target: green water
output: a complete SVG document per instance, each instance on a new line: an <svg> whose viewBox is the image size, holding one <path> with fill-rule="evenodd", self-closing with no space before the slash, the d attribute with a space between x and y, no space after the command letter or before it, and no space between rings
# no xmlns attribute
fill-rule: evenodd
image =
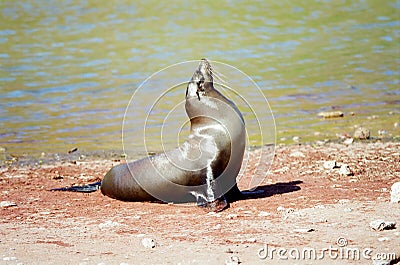
<svg viewBox="0 0 400 265"><path fill-rule="evenodd" d="M5 147L10 154L36 156L43 152L65 152L73 147L88 151L121 149L121 129L124 112L132 93L149 75L169 65L183 61L199 59L204 57L229 64L242 70L256 82L268 99L275 117L278 142L290 143L293 136L299 136L305 141L329 138L337 138L336 134L353 133L353 125L362 125L371 129L372 135L378 137L378 130L386 131L385 137L399 137L400 128L393 125L400 120L399 56L400 6L398 1L364 0L350 1L204 1L80 1L4 0L0 2L1 21L0 30L0 146ZM344 118L324 121L316 116L318 112L332 109L344 111ZM249 130L251 144L257 145L258 136ZM255 106L262 109L266 105Z"/></svg>

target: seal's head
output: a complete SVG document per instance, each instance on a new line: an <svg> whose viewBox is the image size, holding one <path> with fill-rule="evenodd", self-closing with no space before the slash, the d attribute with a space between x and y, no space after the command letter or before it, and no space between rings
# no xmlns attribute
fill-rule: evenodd
<svg viewBox="0 0 400 265"><path fill-rule="evenodd" d="M208 61L207 59L202 59L198 67L194 73L189 83L188 84L186 92L186 99L196 97L197 97L200 101L201 97L206 96L208 91L214 90L213 83L213 78L211 65Z"/></svg>

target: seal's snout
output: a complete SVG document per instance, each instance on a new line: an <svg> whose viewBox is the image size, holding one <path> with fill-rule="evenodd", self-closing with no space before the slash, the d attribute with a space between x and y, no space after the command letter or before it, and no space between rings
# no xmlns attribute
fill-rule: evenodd
<svg viewBox="0 0 400 265"><path fill-rule="evenodd" d="M211 85L213 81L212 76L211 66L208 60L204 58L200 60L200 63L198 67L195 71L189 83L188 84L186 91L186 98L196 97L199 101L201 97L202 95L203 97L205 90L205 86L208 86L211 82Z"/></svg>
<svg viewBox="0 0 400 265"><path fill-rule="evenodd" d="M207 59L203 58L204 59L201 59L198 70L201 74L205 80L205 81L212 82L212 68L210 63Z"/></svg>

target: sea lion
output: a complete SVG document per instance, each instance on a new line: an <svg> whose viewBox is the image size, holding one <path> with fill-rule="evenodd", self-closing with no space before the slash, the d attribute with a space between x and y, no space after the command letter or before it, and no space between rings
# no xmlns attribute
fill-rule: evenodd
<svg viewBox="0 0 400 265"><path fill-rule="evenodd" d="M198 205L210 211L220 211L229 206L228 202L238 198L241 194L237 186L236 179L241 167L245 148L246 136L244 119L235 104L214 88L212 67L207 59L202 59L187 86L185 98L185 108L190 121L190 133L187 140L181 145L177 149L113 167L105 176L101 183L100 189L103 194L112 198L125 201L149 201L160 200L165 202L182 203L196 201ZM95 190L94 186L88 188Z"/></svg>

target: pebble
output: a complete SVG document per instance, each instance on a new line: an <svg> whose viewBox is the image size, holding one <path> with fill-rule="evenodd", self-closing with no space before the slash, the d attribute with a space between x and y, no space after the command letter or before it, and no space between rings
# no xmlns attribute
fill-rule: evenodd
<svg viewBox="0 0 400 265"><path fill-rule="evenodd" d="M339 170L339 173L343 175L350 176L354 175L353 174L350 169L350 167L346 164L342 164Z"/></svg>
<svg viewBox="0 0 400 265"><path fill-rule="evenodd" d="M144 247L147 248L152 249L150 248L155 248L156 244L154 240L150 238L143 238L141 242Z"/></svg>
<svg viewBox="0 0 400 265"><path fill-rule="evenodd" d="M391 197L391 202L394 203L400 203L400 182L398 182L394 183L391 187L391 193L390 191Z"/></svg>
<svg viewBox="0 0 400 265"><path fill-rule="evenodd" d="M236 256L230 256L228 260L224 263L227 265L238 265L240 262L239 258Z"/></svg>
<svg viewBox="0 0 400 265"><path fill-rule="evenodd" d="M266 217L271 215L271 213L263 211L260 211L258 215L258 217Z"/></svg>
<svg viewBox="0 0 400 265"><path fill-rule="evenodd" d="M291 153L290 152L289 156L292 157L304 158L305 157L304 153L303 153L299 151L295 151Z"/></svg>
<svg viewBox="0 0 400 265"><path fill-rule="evenodd" d="M76 147L74 148L73 148L69 150L68 151L69 155L70 154L77 151L79 149Z"/></svg>
<svg viewBox="0 0 400 265"><path fill-rule="evenodd" d="M238 214L229 214L225 217L228 219L236 219L238 216Z"/></svg>
<svg viewBox="0 0 400 265"><path fill-rule="evenodd" d="M387 222L381 219L379 219L370 222L370 226L372 229L373 230L378 231L394 229L396 225L396 222L392 222L392 221Z"/></svg>
<svg viewBox="0 0 400 265"><path fill-rule="evenodd" d="M291 139L294 140L292 141L299 142L301 138L298 136L295 136Z"/></svg>
<svg viewBox="0 0 400 265"><path fill-rule="evenodd" d="M311 228L299 228L291 230L294 232L302 233L306 233L315 231L315 229Z"/></svg>
<svg viewBox="0 0 400 265"><path fill-rule="evenodd" d="M235 252L230 248L229 248L224 252L232 254L233 253Z"/></svg>
<svg viewBox="0 0 400 265"><path fill-rule="evenodd" d="M282 206L278 206L277 209L277 211L285 211L285 208Z"/></svg>
<svg viewBox="0 0 400 265"><path fill-rule="evenodd" d="M220 213L212 212L208 212L206 215L217 217L221 217L222 215Z"/></svg>
<svg viewBox="0 0 400 265"><path fill-rule="evenodd" d="M378 241L382 242L385 241L390 241L390 238L388 237L380 237L382 238L378 238Z"/></svg>
<svg viewBox="0 0 400 265"><path fill-rule="evenodd" d="M3 261L14 261L18 259L15 257L3 257Z"/></svg>
<svg viewBox="0 0 400 265"><path fill-rule="evenodd" d="M13 207L18 205L14 202L10 201L1 201L0 203L0 207L2 208Z"/></svg>
<svg viewBox="0 0 400 265"><path fill-rule="evenodd" d="M326 169L334 169L337 165L336 161L334 160L330 161L326 161L323 163L323 167Z"/></svg>
<svg viewBox="0 0 400 265"><path fill-rule="evenodd" d="M343 143L346 145L349 145L353 143L354 141L354 139L352 138L347 138L346 141L345 139Z"/></svg>
<svg viewBox="0 0 400 265"><path fill-rule="evenodd" d="M321 112L316 115L323 118L334 118L343 117L344 115L345 114L341 111L334 111L330 112Z"/></svg>
<svg viewBox="0 0 400 265"><path fill-rule="evenodd" d="M362 127L360 127L356 129L354 133L354 138L362 140L369 139L370 137L370 130L367 130L369 129Z"/></svg>
<svg viewBox="0 0 400 265"><path fill-rule="evenodd" d="M399 127L399 123L397 122L395 122L394 125L395 128Z"/></svg>
<svg viewBox="0 0 400 265"><path fill-rule="evenodd" d="M382 136L387 134L389 133L385 130L378 130L378 135Z"/></svg>
<svg viewBox="0 0 400 265"><path fill-rule="evenodd" d="M221 228L221 224L216 224L216 225L212 227L212 229L217 230L219 230Z"/></svg>
<svg viewBox="0 0 400 265"><path fill-rule="evenodd" d="M115 222L114 222L110 220L109 220L105 222L98 225L98 226L100 229L114 227L119 226L122 224Z"/></svg>

